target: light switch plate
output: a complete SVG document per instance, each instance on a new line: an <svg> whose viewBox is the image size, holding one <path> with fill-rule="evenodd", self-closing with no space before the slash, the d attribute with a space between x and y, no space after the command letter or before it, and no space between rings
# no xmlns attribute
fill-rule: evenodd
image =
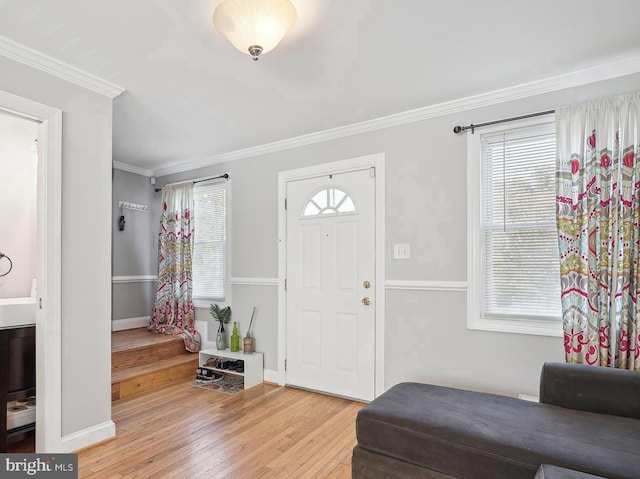
<svg viewBox="0 0 640 479"><path fill-rule="evenodd" d="M393 258L399 260L403 260L410 259L410 244L394 244L393 249Z"/></svg>

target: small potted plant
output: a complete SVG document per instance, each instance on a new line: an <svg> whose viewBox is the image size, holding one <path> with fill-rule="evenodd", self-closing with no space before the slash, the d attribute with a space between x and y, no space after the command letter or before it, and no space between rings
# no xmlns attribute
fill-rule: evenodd
<svg viewBox="0 0 640 479"><path fill-rule="evenodd" d="M218 331L216 337L216 347L218 350L222 350L226 349L227 345L226 333L224 325L230 322L231 316L231 310L230 306L225 307L221 308L216 304L211 304L210 309L210 314L215 320L219 322L219 326Z"/></svg>

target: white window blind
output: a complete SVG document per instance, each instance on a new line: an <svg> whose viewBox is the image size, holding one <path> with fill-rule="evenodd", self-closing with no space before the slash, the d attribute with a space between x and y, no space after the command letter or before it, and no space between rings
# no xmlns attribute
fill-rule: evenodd
<svg viewBox="0 0 640 479"><path fill-rule="evenodd" d="M480 237L483 245L482 257L482 315L483 319L536 320L560 321L561 311L558 248L555 214L555 129L553 121L541 124L481 135L482 161Z"/></svg>
<svg viewBox="0 0 640 479"><path fill-rule="evenodd" d="M193 299L225 300L226 271L226 182L214 182L212 183L197 183L194 187L194 216L195 230L193 260Z"/></svg>

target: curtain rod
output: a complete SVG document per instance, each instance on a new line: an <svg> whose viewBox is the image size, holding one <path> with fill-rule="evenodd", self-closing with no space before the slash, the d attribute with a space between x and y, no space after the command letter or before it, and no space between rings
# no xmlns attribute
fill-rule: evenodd
<svg viewBox="0 0 640 479"><path fill-rule="evenodd" d="M165 185L166 186L171 186L184 183L188 183L190 182L195 184L196 183L217 179L223 178L228 179L230 175L226 173L218 176L200 178L193 180L188 180L180 182L172 183ZM162 191L162 188L155 188L155 192L159 192Z"/></svg>
<svg viewBox="0 0 640 479"><path fill-rule="evenodd" d="M491 125L514 121L524 119L540 116L556 113L554 109L545 111L509 118L493 121L477 124L471 124L467 126L455 126L452 131L456 134L460 133L466 130L470 129L473 134L475 129Z"/></svg>

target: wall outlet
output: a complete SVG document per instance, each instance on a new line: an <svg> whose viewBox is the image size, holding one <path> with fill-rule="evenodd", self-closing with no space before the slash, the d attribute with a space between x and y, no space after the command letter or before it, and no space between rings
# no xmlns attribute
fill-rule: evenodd
<svg viewBox="0 0 640 479"><path fill-rule="evenodd" d="M397 260L403 260L410 259L410 244L393 244L393 258Z"/></svg>

